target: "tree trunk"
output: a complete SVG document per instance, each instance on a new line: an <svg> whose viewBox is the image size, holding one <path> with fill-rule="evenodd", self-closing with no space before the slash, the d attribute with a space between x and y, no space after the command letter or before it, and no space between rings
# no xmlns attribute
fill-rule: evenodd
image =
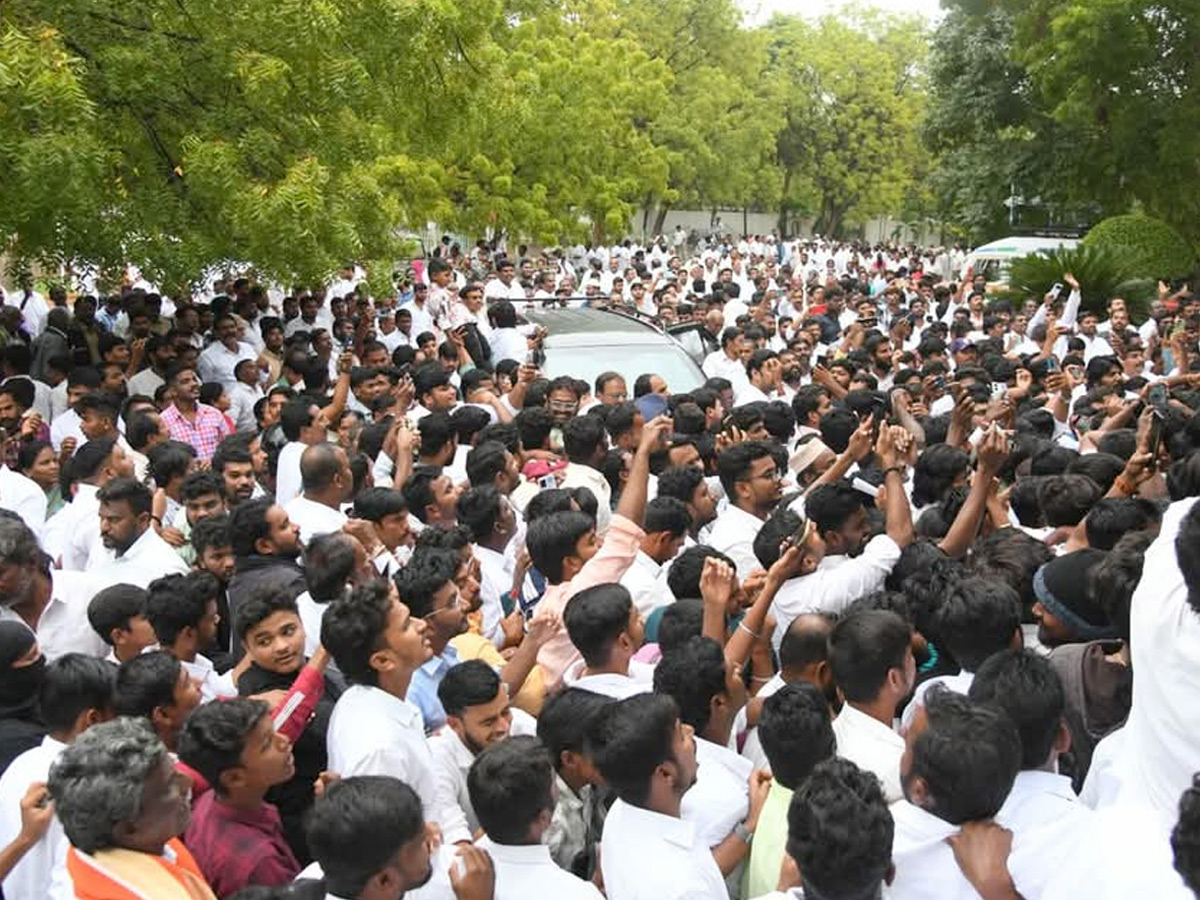
<svg viewBox="0 0 1200 900"><path fill-rule="evenodd" d="M792 177L792 172L790 168L784 168L779 214L779 220L778 224L780 237L785 237L788 233L788 222L790 207L790 203L789 196Z"/></svg>
<svg viewBox="0 0 1200 900"><path fill-rule="evenodd" d="M655 220L653 231L654 236L663 234L663 229L666 218L670 211L671 205L664 201L660 201Z"/></svg>

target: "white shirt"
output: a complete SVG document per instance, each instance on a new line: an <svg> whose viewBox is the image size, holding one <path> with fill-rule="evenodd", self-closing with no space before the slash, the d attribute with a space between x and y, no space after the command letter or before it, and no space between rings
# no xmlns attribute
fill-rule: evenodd
<svg viewBox="0 0 1200 900"><path fill-rule="evenodd" d="M87 440L81 429L81 418L72 408L68 408L62 414L55 416L50 426L51 443L54 450L59 451L64 440L69 437L75 438L77 448L83 445Z"/></svg>
<svg viewBox="0 0 1200 900"><path fill-rule="evenodd" d="M592 491L598 501L597 520L597 534L602 536L608 529L612 517L611 504L611 487L602 473L590 466L572 462L567 465L564 478L559 487L564 488L585 487Z"/></svg>
<svg viewBox="0 0 1200 900"><path fill-rule="evenodd" d="M107 548L101 556L94 555L89 562L89 570L106 585L123 583L145 588L154 580L170 574L186 574L190 569L177 552L160 537L153 527L149 527L122 555L116 556Z"/></svg>
<svg viewBox="0 0 1200 900"><path fill-rule="evenodd" d="M46 521L47 496L40 486L23 474L0 464L0 508L16 513L36 535L41 535Z"/></svg>
<svg viewBox="0 0 1200 900"><path fill-rule="evenodd" d="M776 653L790 624L799 615L812 612L839 613L855 600L873 591L879 590L901 555L901 548L885 534L876 536L868 542L859 556L852 558L844 555L826 556L812 573L788 580L780 589L770 608L778 623L772 639Z"/></svg>
<svg viewBox="0 0 1200 900"><path fill-rule="evenodd" d="M772 770L757 732L757 725L748 730L740 753L750 761L753 767L768 772ZM782 689L786 684L781 673L776 673L758 692L755 696L764 701L768 698Z"/></svg>
<svg viewBox="0 0 1200 900"><path fill-rule="evenodd" d="M480 565L481 633L499 647L504 643L504 634L500 624L503 617L502 597L511 591L515 572L515 558L509 554L501 553L478 544L472 544L472 550ZM530 600L536 596L536 591L528 575L526 575L522 596Z"/></svg>
<svg viewBox="0 0 1200 900"><path fill-rule="evenodd" d="M752 571L763 568L753 551L753 542L763 524L763 520L731 504L713 521L709 541L710 546L733 559L736 566L738 578L744 580ZM780 627L784 626L777 626L776 633L780 632Z"/></svg>
<svg viewBox="0 0 1200 900"><path fill-rule="evenodd" d="M901 718L901 734L905 734L911 725L918 708L924 705L924 696L933 686L939 684L955 693L967 695L973 680L973 673L961 671L955 675L936 676L918 684L914 692L912 699L906 707Z"/></svg>
<svg viewBox="0 0 1200 900"><path fill-rule="evenodd" d="M1008 797L996 817L997 821L1014 832L1013 850L1008 862L1008 868L1019 894L1027 898L1041 897L1047 884L1063 860L1074 853L1081 837L1088 829L1095 814L1077 799L1069 778L1050 772L1029 770L1019 772Z"/></svg>
<svg viewBox="0 0 1200 900"><path fill-rule="evenodd" d="M70 877L65 868L69 842L56 815L44 835L37 841L4 879L3 885L5 900L45 900L51 893L52 883L58 883L59 896L72 896ZM21 832L21 801L31 783L47 781L51 766L67 745L47 735L39 746L31 748L15 758L0 778L0 845L8 846Z"/></svg>
<svg viewBox="0 0 1200 900"><path fill-rule="evenodd" d="M546 900L602 900L603 895L591 882L585 881L558 867L551 858L549 846L542 844L516 846L497 844L485 835L476 844L491 856L495 872L494 900L530 900L537 897Z"/></svg>
<svg viewBox="0 0 1200 900"><path fill-rule="evenodd" d="M886 802L890 804L904 798L900 780L900 761L905 749L905 740L892 729L846 702L833 723L833 729L837 744L837 755L853 762L861 768L871 772L880 780Z"/></svg>
<svg viewBox="0 0 1200 900"><path fill-rule="evenodd" d="M230 389L236 382L234 371L237 364L244 360L257 360L257 353L249 343L239 342L235 350L231 350L219 342L213 342L201 353L197 361L197 370L202 381L206 383L215 382L221 383L226 389Z"/></svg>
<svg viewBox="0 0 1200 900"><path fill-rule="evenodd" d="M517 328L499 328L494 330L488 339L492 354L493 363L506 359L512 359L520 363L525 361L528 350L526 338Z"/></svg>
<svg viewBox="0 0 1200 900"><path fill-rule="evenodd" d="M128 380L128 388L130 395L143 395L153 398L156 390L165 383L165 379L158 374L152 367L147 367Z"/></svg>
<svg viewBox="0 0 1200 900"><path fill-rule="evenodd" d="M723 349L717 349L709 354L704 360L702 366L703 373L709 378L718 377L727 379L732 383L735 395L746 385L748 381L744 364L738 359L730 359Z"/></svg>
<svg viewBox="0 0 1200 900"><path fill-rule="evenodd" d="M302 482L300 470L300 459L307 445L298 441L291 441L281 449L277 462L277 474L275 498L277 504L285 506L302 492Z"/></svg>
<svg viewBox="0 0 1200 900"><path fill-rule="evenodd" d="M238 696L238 692L233 683L231 672L223 674L217 673L213 663L202 654L197 653L193 661L180 660L181 665L200 689L202 702L208 702L218 699L226 699Z"/></svg>
<svg viewBox="0 0 1200 900"><path fill-rule="evenodd" d="M324 614L328 607L329 603L319 603L312 599L310 592L304 591L296 600L299 615L305 630L305 657L312 657L320 643L320 632Z"/></svg>
<svg viewBox="0 0 1200 900"><path fill-rule="evenodd" d="M98 487L78 482L73 500L61 509L48 523L43 547L52 558L59 561L63 569L82 571L86 566L94 545L99 542L99 501L97 497Z"/></svg>
<svg viewBox="0 0 1200 900"><path fill-rule="evenodd" d="M1172 504L1165 513L1159 535L1144 554L1143 575L1131 601L1131 635L1132 667L1137 674L1133 687L1131 712L1125 726L1126 750L1122 762L1127 792L1142 798L1172 824L1177 817L1179 796L1192 784L1192 774L1200 769L1200 743L1196 739L1195 724L1200 713L1200 617L1187 603L1188 592L1176 560L1175 541L1182 520L1197 498L1188 498Z"/></svg>
<svg viewBox="0 0 1200 900"><path fill-rule="evenodd" d="M316 536L340 531L349 519L342 511L311 500L302 494L288 502L284 508L291 522L298 526L300 542L305 546Z"/></svg>
<svg viewBox="0 0 1200 900"><path fill-rule="evenodd" d="M945 842L946 838L957 833L959 828L903 800L890 806L895 826L892 855L896 875L891 885L891 897L895 900L979 900L979 896L962 873L954 858L952 848Z"/></svg>
<svg viewBox="0 0 1200 900"><path fill-rule="evenodd" d="M564 686L577 688L618 700L653 691L653 666L631 660L628 675L622 675L618 673L603 673L588 675L581 674L586 666L585 660L577 659L563 673Z"/></svg>
<svg viewBox="0 0 1200 900"><path fill-rule="evenodd" d="M620 584L630 591L634 605L644 619L660 607L669 605L675 599L663 592L661 579L663 567L639 549L631 566L620 579Z"/></svg>
<svg viewBox="0 0 1200 900"><path fill-rule="evenodd" d="M1080 801L1093 810L1100 810L1114 805L1119 798L1124 781L1121 766L1125 751L1126 733L1125 728L1121 727L1101 739L1095 747L1085 780L1079 795Z"/></svg>
<svg viewBox="0 0 1200 900"><path fill-rule="evenodd" d="M242 382L236 382L229 389L230 404L229 417L234 421L236 432L257 432L257 420L254 414L254 407L265 395L262 389L256 385L248 385Z"/></svg>
<svg viewBox="0 0 1200 900"><path fill-rule="evenodd" d="M617 800L608 813L601 842L600 862L608 900L727 900L728 892L709 846L697 835L695 826L690 822L658 813Z"/></svg>
<svg viewBox="0 0 1200 900"><path fill-rule="evenodd" d="M87 608L93 596L107 584L86 573L57 570L51 570L51 596L39 619L35 631L39 646L49 663L68 653L76 652L99 658L106 656L109 647L91 627L87 617ZM0 605L0 621L25 621L6 605Z"/></svg>
<svg viewBox="0 0 1200 900"><path fill-rule="evenodd" d="M695 825L698 838L710 848L719 845L746 817L749 810L749 779L753 769L752 764L734 751L697 736L695 740L698 768L695 784L684 794L681 805L681 818Z"/></svg>
<svg viewBox="0 0 1200 900"><path fill-rule="evenodd" d="M446 845L471 838L464 814L452 797L446 797L439 791L431 750L425 735L422 714L415 705L374 686L353 685L344 692L335 705L327 730L328 769L344 777L371 774L397 777L412 787L421 799L426 819L440 824Z"/></svg>

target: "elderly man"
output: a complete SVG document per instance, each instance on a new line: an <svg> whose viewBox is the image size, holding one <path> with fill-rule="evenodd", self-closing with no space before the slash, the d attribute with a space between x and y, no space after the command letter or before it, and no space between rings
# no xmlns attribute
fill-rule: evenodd
<svg viewBox="0 0 1200 900"><path fill-rule="evenodd" d="M192 856L179 839L190 817L188 779L176 771L170 756L147 720L123 718L92 727L64 750L50 771L49 788L58 818L71 844L66 865L78 900L141 896L165 900L207 900L214 897Z"/></svg>

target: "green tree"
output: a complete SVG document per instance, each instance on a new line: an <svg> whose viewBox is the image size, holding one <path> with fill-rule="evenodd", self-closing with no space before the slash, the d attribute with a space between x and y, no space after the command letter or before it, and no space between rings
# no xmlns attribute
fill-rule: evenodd
<svg viewBox="0 0 1200 900"><path fill-rule="evenodd" d="M777 95L784 108L785 124L777 136L776 153L781 172L781 228L788 216L798 210L810 210L816 215L815 231L829 235L842 235L846 225L898 209L909 186L920 150L918 136L924 88L922 68L925 39L919 18L887 16L869 10L849 9L839 17L825 16L813 24L796 17L776 17L765 27L770 37L768 52Z"/></svg>

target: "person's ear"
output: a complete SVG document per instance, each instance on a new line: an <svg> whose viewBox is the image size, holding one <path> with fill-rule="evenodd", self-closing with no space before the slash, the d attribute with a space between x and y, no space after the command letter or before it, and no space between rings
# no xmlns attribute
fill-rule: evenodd
<svg viewBox="0 0 1200 900"><path fill-rule="evenodd" d="M246 769L240 763L221 772L218 778L218 783L223 793L228 794L243 786L246 781Z"/></svg>
<svg viewBox="0 0 1200 900"><path fill-rule="evenodd" d="M1069 751L1072 744L1072 735L1065 718L1060 720L1053 744L1053 751L1060 755Z"/></svg>
<svg viewBox="0 0 1200 900"><path fill-rule="evenodd" d="M888 868L884 878L885 884L889 886L893 883L896 873L896 868L893 862L889 862Z"/></svg>
<svg viewBox="0 0 1200 900"><path fill-rule="evenodd" d="M932 795L927 784L923 778L919 776L913 776L906 786L906 792L908 801L914 805L925 809L932 802Z"/></svg>
<svg viewBox="0 0 1200 900"><path fill-rule="evenodd" d="M1019 650L1023 648L1023 633L1019 624L1015 629L1010 641L1009 649Z"/></svg>
<svg viewBox="0 0 1200 900"><path fill-rule="evenodd" d="M127 631L119 625L110 630L109 635L109 643L115 648L119 643L123 634Z"/></svg>
<svg viewBox="0 0 1200 900"><path fill-rule="evenodd" d="M383 649L375 651L369 658L369 665L376 673L384 673L391 672L395 667L395 662L390 651Z"/></svg>

